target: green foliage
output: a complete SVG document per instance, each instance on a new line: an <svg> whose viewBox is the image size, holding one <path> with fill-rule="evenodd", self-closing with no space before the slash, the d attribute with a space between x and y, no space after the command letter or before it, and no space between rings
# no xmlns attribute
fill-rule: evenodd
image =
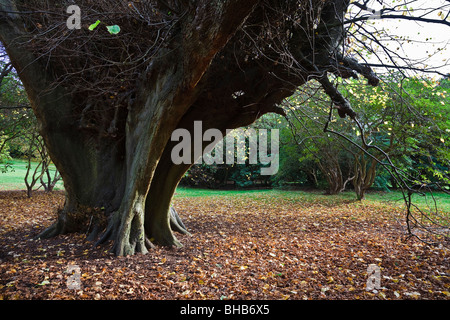
<svg viewBox="0 0 450 320"><path fill-rule="evenodd" d="M220 172L219 174L220 168L217 166L209 166L205 164L196 164L191 167L189 171L185 174L180 183L181 185L195 187L199 187L199 186L208 188L212 188L217 187L218 183L218 178L220 178Z"/></svg>
<svg viewBox="0 0 450 320"><path fill-rule="evenodd" d="M235 139L236 132L233 132L224 137L223 143L224 147L223 158L223 164L206 165L205 163L193 165L179 183L183 186L189 186L213 188L237 188L260 187L266 187L272 184L272 177L267 175L261 175L261 168L268 166L261 163L251 164L249 160L249 143L240 139L235 140L235 146L232 151L226 149L227 139ZM279 129L284 125L279 115L266 115L251 126L242 129L246 130L247 128L258 129ZM239 164L235 161L231 164L226 163L227 152L234 152L234 159L238 160L238 151L244 150L245 164ZM268 151L271 151L270 140L271 142L270 132L268 130ZM257 159L259 159L259 149L258 151Z"/></svg>
<svg viewBox="0 0 450 320"><path fill-rule="evenodd" d="M397 79L391 76L385 79L379 87L374 88L363 86L357 82L351 83L348 87L348 98L357 109L367 135L366 139L370 140L389 154L395 165L409 174L411 178L430 184L449 185L449 165L450 153L447 145L450 131L450 123L448 115L450 104L449 96L447 90L448 80L435 81L416 78L403 78Z"/></svg>
<svg viewBox="0 0 450 320"><path fill-rule="evenodd" d="M50 168L50 160L45 148L42 137L40 137L37 130L38 126L37 120L30 107L23 87L14 70L11 70L2 80L0 84L0 166L2 187L8 187L9 183L8 181L13 180L19 175L22 182L18 188L23 187L24 177L29 196L35 185L39 183L50 192L60 177L57 173L55 167ZM17 166L17 162L12 158L25 158L29 160L26 166ZM37 160L36 165L30 165L35 163L34 160ZM21 170L25 167L25 171Z"/></svg>
<svg viewBox="0 0 450 320"><path fill-rule="evenodd" d="M3 78L0 84L0 163L5 163L10 160L12 156L25 152L23 137L29 130L36 127L36 120L34 115L29 107L29 103L24 89L15 72L11 71L7 76Z"/></svg>
<svg viewBox="0 0 450 320"><path fill-rule="evenodd" d="M449 183L450 153L448 145L450 131L449 108L450 104L449 95L450 82L447 78L436 81L414 78L398 78L398 74L384 77L378 87L369 86L358 80L346 80L340 89L350 102L357 113L367 143L378 147L389 156L394 165L404 172L410 183L427 183L432 186L438 184L448 188ZM356 183L363 187L360 196L370 187L385 191L399 186L388 170L374 161L373 156L386 163L383 153L370 149L370 155L357 146L362 144L361 132L356 124L349 119L329 118L329 100L312 82L296 94L288 99L285 106L288 114L287 120L276 115L265 115L254 125L267 128L278 128L280 132L280 167L278 173L264 182L273 186L300 186L326 189L330 193L338 192L351 185L355 190ZM260 177L258 167L247 165L194 166L187 175L191 180L195 176L198 183L188 184L184 178L184 185L206 186L211 188L224 187L232 180L237 187L253 187ZM347 140L323 131L325 124L330 120L328 128L345 136Z"/></svg>
<svg viewBox="0 0 450 320"><path fill-rule="evenodd" d="M330 118L329 110L330 102L313 83L287 100L286 107L289 111L290 126L293 132L285 131L284 136L285 145L282 149L280 174L276 177L279 184L293 181L302 182L302 175L295 172L298 168L308 175L314 177L316 186L325 185L329 188L336 184L335 189L348 177L355 189L358 183L364 188L373 187L383 190L399 186L388 171L374 161L373 156L386 163L384 154L374 149L363 150L362 137L370 145L376 146L389 156L394 165L403 172L410 184L424 183L449 187L449 163L450 155L448 145L450 126L448 114L450 103L448 94L449 80L444 78L439 81L425 80L417 78L399 78L397 74L384 77L378 87L367 86L361 80L339 80L343 83L339 88L350 102L357 113L362 130L349 119ZM329 129L346 138L346 140L323 130L327 122ZM299 162L296 169L294 162ZM375 172L376 176L370 175Z"/></svg>

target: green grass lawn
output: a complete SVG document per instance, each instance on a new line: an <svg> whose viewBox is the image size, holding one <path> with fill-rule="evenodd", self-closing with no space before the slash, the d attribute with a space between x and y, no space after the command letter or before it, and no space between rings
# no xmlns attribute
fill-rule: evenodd
<svg viewBox="0 0 450 320"><path fill-rule="evenodd" d="M26 190L26 186L24 180L27 170L28 161L19 159L14 159L8 163L10 164L6 172L0 171L0 191L5 190ZM55 187L55 190L63 190L63 184L60 179ZM36 162L32 162L31 165L30 176L34 171L34 170L38 164ZM51 164L50 169L51 176L55 171L55 166ZM37 183L35 187L36 189L41 183ZM4 164L1 164L0 166L4 168ZM29 177L28 181L31 181L31 177Z"/></svg>
<svg viewBox="0 0 450 320"><path fill-rule="evenodd" d="M269 189L249 190L217 190L194 188L178 187L176 193L175 197L195 197L218 196L245 196L251 198L263 195L275 198L289 199L293 201L298 201L308 203L320 202L321 204L331 206L345 202L358 202L354 192L350 191L343 192L337 195L326 195L321 191L310 191ZM442 192L432 193L425 196L413 195L413 200L414 204L425 210L429 207L434 208L435 202L440 212L450 213L450 195ZM400 191L382 192L377 192L373 191L367 193L363 202L376 202L382 204L386 204L401 207L405 206L402 193Z"/></svg>

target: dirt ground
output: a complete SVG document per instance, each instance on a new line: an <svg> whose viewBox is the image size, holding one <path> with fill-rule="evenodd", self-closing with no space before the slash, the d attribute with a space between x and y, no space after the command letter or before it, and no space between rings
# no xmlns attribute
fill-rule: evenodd
<svg viewBox="0 0 450 320"><path fill-rule="evenodd" d="M352 202L327 205L320 203L305 203L287 198L233 196L180 198L175 199L175 206L193 236L176 235L185 246L179 249L157 248L144 255L117 257L110 254L107 245L93 248L83 234L69 234L46 240L33 240L34 236L55 220L57 208L63 205L63 193L46 194L38 192L29 200L24 191L1 191L0 196L0 299L223 299L291 299L298 300L335 299L450 299L450 275L449 252L445 247L430 247L415 239L405 239L399 222L395 220L396 209L387 206Z"/></svg>

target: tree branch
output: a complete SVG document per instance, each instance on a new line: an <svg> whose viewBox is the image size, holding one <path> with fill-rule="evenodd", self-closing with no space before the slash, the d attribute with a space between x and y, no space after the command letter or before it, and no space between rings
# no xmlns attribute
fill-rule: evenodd
<svg viewBox="0 0 450 320"><path fill-rule="evenodd" d="M358 17L344 21L343 23L344 25L349 24L355 23L355 22L371 20L388 19L397 19L414 21L430 23L441 24L448 26L450 26L450 21L438 19L432 19L428 18L411 16L403 15L396 15L392 14L388 15L383 15L381 12L380 15L377 15L376 18L372 15L368 16Z"/></svg>
<svg viewBox="0 0 450 320"><path fill-rule="evenodd" d="M350 103L337 89L329 80L327 74L326 74L318 79L321 84L326 94L330 97L332 101L338 108L339 117L344 118L348 115L352 119L356 119L356 113L352 108Z"/></svg>

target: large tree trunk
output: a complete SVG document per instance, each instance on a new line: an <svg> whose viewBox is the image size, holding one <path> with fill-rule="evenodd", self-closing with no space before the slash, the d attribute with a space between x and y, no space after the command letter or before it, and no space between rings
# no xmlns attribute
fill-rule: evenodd
<svg viewBox="0 0 450 320"><path fill-rule="evenodd" d="M316 3L292 1L222 0L131 2L122 6L124 16L114 16L123 27L124 38L104 36L99 30L97 38L86 30L67 32L64 25L54 16L45 14L52 6L61 8L65 2L32 0L42 7L43 14L19 16L20 9L27 11L26 2L12 0L0 0L0 38L21 78L41 127L41 132L51 157L63 179L66 192L66 201L56 223L41 233L39 237L48 237L67 232L90 231L92 240L102 231L97 243L113 240L112 251L118 255L145 253L152 245L180 246L172 231L188 232L170 203L178 182L191 164L175 165L170 157L173 144L169 139L175 129L184 128L192 133L194 121L202 121L203 129L216 128L223 132L249 124L268 112L284 113L277 105L310 78L320 78L342 113L352 114L344 99L324 80L328 71L336 73L348 67L344 62L337 70L334 66L340 56L330 55L343 35L339 25L348 4L346 0ZM311 29L311 11L322 15L318 28ZM93 14L109 7L106 1L97 1L98 9L89 7ZM317 48L312 48L308 37L320 31L324 34L316 39ZM134 6L140 6L149 16L147 21ZM71 76L82 84L60 80ZM268 32L265 27L280 28L276 33ZM288 54L276 50L280 45L286 48ZM290 22L285 12L296 13ZM63 37L60 42L51 36ZM287 65L296 65L295 70ZM159 23L148 23L152 19Z"/></svg>
<svg viewBox="0 0 450 320"><path fill-rule="evenodd" d="M41 131L55 164L62 176L66 192L66 201L57 221L38 236L44 238L67 232L92 231L92 240L107 222L106 230L97 243L113 240L112 251L118 255L126 255L138 252L145 253L153 243L169 246L181 246L172 231L188 232L174 209L170 207L173 194L179 181L190 165L174 166L170 158L170 136L199 95L200 91L200 82L216 54L228 41L252 10L256 1L232 1L222 3L206 2L197 10L190 11L182 26L183 32L173 39L173 49L162 49L141 75L133 102L129 104L123 129L125 140L92 136L83 131L81 120L76 118L76 110L89 110L89 100L80 108L71 96L61 86L51 87L55 80L33 54L24 50L14 40L26 36L26 32L20 25L20 17L11 13L8 21L2 21L0 34L27 90L35 112L41 123ZM15 11L14 2L7 1L1 5L8 11Z"/></svg>
<svg viewBox="0 0 450 320"><path fill-rule="evenodd" d="M355 154L354 155L354 167L355 177L352 182L355 190L356 195L358 200L364 200L366 191L372 186L375 180L376 175L377 159L371 159L370 161L366 161L366 156L364 152L360 152Z"/></svg>

